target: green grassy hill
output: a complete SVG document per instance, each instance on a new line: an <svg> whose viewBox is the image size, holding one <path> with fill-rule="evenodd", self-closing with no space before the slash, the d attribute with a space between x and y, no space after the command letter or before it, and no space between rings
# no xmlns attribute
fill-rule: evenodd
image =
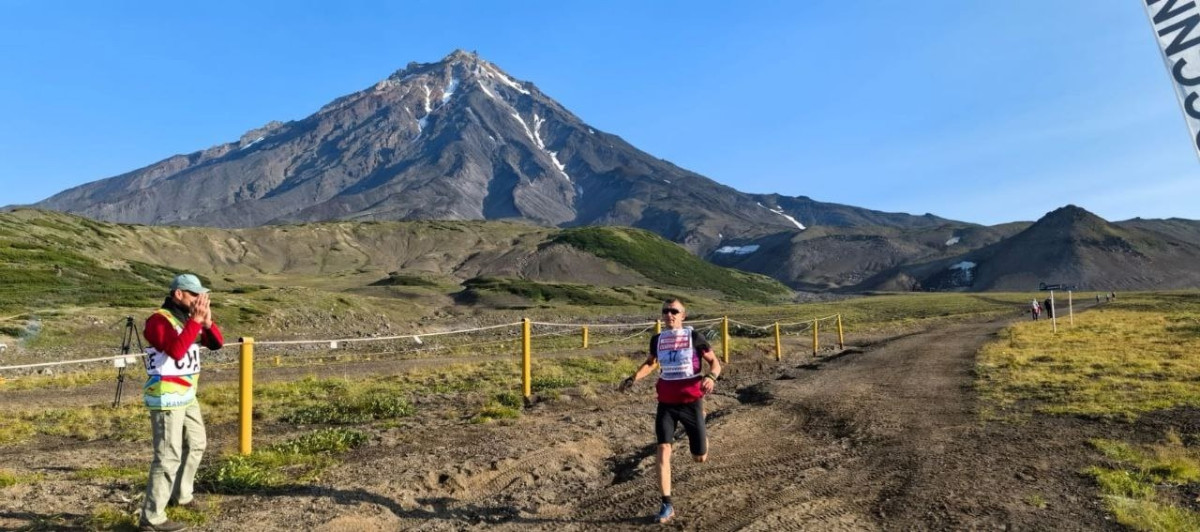
<svg viewBox="0 0 1200 532"><path fill-rule="evenodd" d="M766 302L779 299L790 291L786 286L767 276L716 266L692 255L681 247L650 232L638 229L602 226L565 229L553 238L552 242L563 243L626 266L658 283L677 287L718 291L739 299Z"/></svg>
<svg viewBox="0 0 1200 532"><path fill-rule="evenodd" d="M236 229L164 227L111 224L55 212L21 209L0 214L0 336L19 336L24 323L36 319L106 321L158 305L172 276L183 271L195 272L220 294L218 313L223 321L251 331L283 331L306 327L338 332L385 329L390 323L484 312L492 310L528 312L538 310L608 308L612 311L640 312L665 296L678 295L715 306L741 302L789 301L792 291L767 277L710 265L670 242L645 231L611 227L556 229L502 222L344 222ZM75 333L59 327L62 341Z"/></svg>

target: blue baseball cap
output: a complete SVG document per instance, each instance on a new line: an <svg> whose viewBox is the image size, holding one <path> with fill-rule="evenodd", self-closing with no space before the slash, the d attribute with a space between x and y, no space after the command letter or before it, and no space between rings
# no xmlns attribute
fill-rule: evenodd
<svg viewBox="0 0 1200 532"><path fill-rule="evenodd" d="M172 292L177 289L199 294L208 293L209 289L202 286L201 282L198 277L192 274L180 274L174 278L170 285L169 290Z"/></svg>

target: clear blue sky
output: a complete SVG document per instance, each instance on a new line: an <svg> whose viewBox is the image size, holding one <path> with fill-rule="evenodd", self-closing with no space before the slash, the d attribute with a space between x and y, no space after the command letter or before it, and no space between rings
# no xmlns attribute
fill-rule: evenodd
<svg viewBox="0 0 1200 532"><path fill-rule="evenodd" d="M1071 202L1111 220L1171 217L1200 218L1200 168L1139 0L872 1L688 2L471 2L177 2L0 0L0 205L38 201L67 188L239 138L243 132L272 120L299 120L337 97L367 87L413 61L434 62L457 48L476 51L520 79L532 81L591 125L618 135L652 154L747 192L778 192L888 211L926 213L984 224L1033 219Z"/></svg>

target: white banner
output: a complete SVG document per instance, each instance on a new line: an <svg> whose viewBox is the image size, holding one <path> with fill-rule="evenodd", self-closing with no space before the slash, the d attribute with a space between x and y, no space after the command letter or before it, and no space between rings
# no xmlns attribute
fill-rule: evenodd
<svg viewBox="0 0 1200 532"><path fill-rule="evenodd" d="M1200 158L1200 45L1200 9L1195 0L1143 0L1145 9L1153 29L1179 102L1183 110L1185 120L1192 137L1192 145Z"/></svg>

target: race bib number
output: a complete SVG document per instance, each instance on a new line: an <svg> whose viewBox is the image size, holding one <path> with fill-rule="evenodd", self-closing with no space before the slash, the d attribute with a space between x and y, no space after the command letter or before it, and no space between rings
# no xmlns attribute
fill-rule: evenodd
<svg viewBox="0 0 1200 532"><path fill-rule="evenodd" d="M681 330L666 330L660 334L657 346L657 359L661 369L660 378L666 380L680 380L694 377L696 373L694 362L695 351L692 345L692 331L689 327Z"/></svg>

